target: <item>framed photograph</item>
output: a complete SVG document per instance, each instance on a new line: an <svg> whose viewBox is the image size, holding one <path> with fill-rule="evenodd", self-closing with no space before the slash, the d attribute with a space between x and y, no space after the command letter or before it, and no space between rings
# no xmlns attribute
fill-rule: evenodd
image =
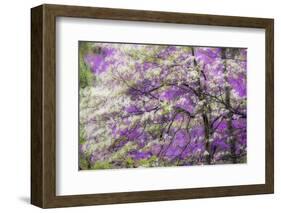
<svg viewBox="0 0 281 213"><path fill-rule="evenodd" d="M147 11L55 5L42 5L31 9L31 172L31 204L45 208L170 200L274 193L274 23L272 19Z"/></svg>

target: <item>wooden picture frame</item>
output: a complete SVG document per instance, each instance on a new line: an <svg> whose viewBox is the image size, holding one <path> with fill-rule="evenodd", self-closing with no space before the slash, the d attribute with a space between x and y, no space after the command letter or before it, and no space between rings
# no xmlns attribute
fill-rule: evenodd
<svg viewBox="0 0 281 213"><path fill-rule="evenodd" d="M119 9L99 8L74 6L54 5L45 4L31 9L31 203L39 207L44 208L92 205L139 202L173 200L197 198L262 194L274 193L274 23L273 19L256 18L210 15L147 11ZM237 27L258 28L265 29L266 39L266 59L266 118L265 122L266 130L266 147L265 151L266 157L265 180L265 184L200 188L163 190L153 191L144 191L112 193L60 196L56 196L56 79L56 17L88 18L118 20L169 23Z"/></svg>

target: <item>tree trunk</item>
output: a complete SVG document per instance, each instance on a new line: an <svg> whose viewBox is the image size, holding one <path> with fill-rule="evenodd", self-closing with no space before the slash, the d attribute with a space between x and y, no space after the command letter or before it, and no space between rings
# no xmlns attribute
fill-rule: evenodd
<svg viewBox="0 0 281 213"><path fill-rule="evenodd" d="M228 138L227 136L228 140L227 142L230 144L230 151L232 163L237 163L237 157L235 152L236 148L235 139L233 135L234 127L233 129L232 117L233 115L231 111L229 111L227 115L227 120ZM227 71L227 64L226 49L224 48L222 48L222 58L224 62L224 78L225 82L228 82ZM225 101L226 105L230 108L231 107L230 94L230 89L229 85L226 85L225 88Z"/></svg>
<svg viewBox="0 0 281 213"><path fill-rule="evenodd" d="M211 152L210 147L210 130L209 121L207 116L204 112L202 115L202 116L204 123L205 141L205 150L208 151L204 153L206 162L209 164L211 164L212 160Z"/></svg>
<svg viewBox="0 0 281 213"><path fill-rule="evenodd" d="M203 91L204 88L203 87L201 84L200 77L202 73L202 70L198 70L198 72L200 72L198 79L198 83L199 87L198 91L199 101L205 101L204 105L202 107L202 118L204 125L204 132L205 148L204 157L205 155L205 160L207 164L211 164L212 160L210 146L210 132L211 134L209 120L208 115L206 112L208 111L209 113L209 109L206 104L206 97ZM196 57L195 56L194 48L191 48L192 56ZM194 59L194 67L197 67L197 63L198 64L195 58Z"/></svg>

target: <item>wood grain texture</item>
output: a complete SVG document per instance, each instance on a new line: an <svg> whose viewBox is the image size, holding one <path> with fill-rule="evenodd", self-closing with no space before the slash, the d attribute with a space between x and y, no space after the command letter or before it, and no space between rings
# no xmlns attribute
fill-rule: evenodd
<svg viewBox="0 0 281 213"><path fill-rule="evenodd" d="M43 202L43 186L42 188L43 177L42 170L43 172L42 163L43 158L42 123L42 72L43 56L42 52L43 48L43 41L42 43L43 35L42 27L43 13L43 6L38 7L33 9L31 16L31 202L35 205L42 206Z"/></svg>
<svg viewBox="0 0 281 213"><path fill-rule="evenodd" d="M265 152L266 160L265 168L266 172L266 184L269 192L274 193L274 21L272 20L266 27L266 52L265 56L266 66L265 76L266 82L265 81L266 87L266 112L265 119L266 133L265 138L266 148Z"/></svg>
<svg viewBox="0 0 281 213"><path fill-rule="evenodd" d="M89 205L141 202L201 198L224 196L230 196L260 194L273 193L274 189L274 86L274 32L274 24L272 19L209 15L146 11L103 8L82 7L59 5L42 5L31 9L31 123L31 203L37 206L44 208ZM218 26L258 28L265 29L266 33L266 134L265 140L266 144L266 183L257 185L198 188L192 189L178 189L151 191L97 194L83 195L56 196L56 39L56 17L92 18L99 19L153 22Z"/></svg>

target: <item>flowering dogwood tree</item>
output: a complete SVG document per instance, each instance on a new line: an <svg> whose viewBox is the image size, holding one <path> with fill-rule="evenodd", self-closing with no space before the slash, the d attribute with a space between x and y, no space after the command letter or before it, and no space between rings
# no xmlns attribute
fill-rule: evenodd
<svg viewBox="0 0 281 213"><path fill-rule="evenodd" d="M79 42L80 88L80 130L79 153L79 170L90 169L125 168L220 164L231 163L246 163L246 63L246 48L219 48L164 45L148 45L111 43Z"/></svg>

